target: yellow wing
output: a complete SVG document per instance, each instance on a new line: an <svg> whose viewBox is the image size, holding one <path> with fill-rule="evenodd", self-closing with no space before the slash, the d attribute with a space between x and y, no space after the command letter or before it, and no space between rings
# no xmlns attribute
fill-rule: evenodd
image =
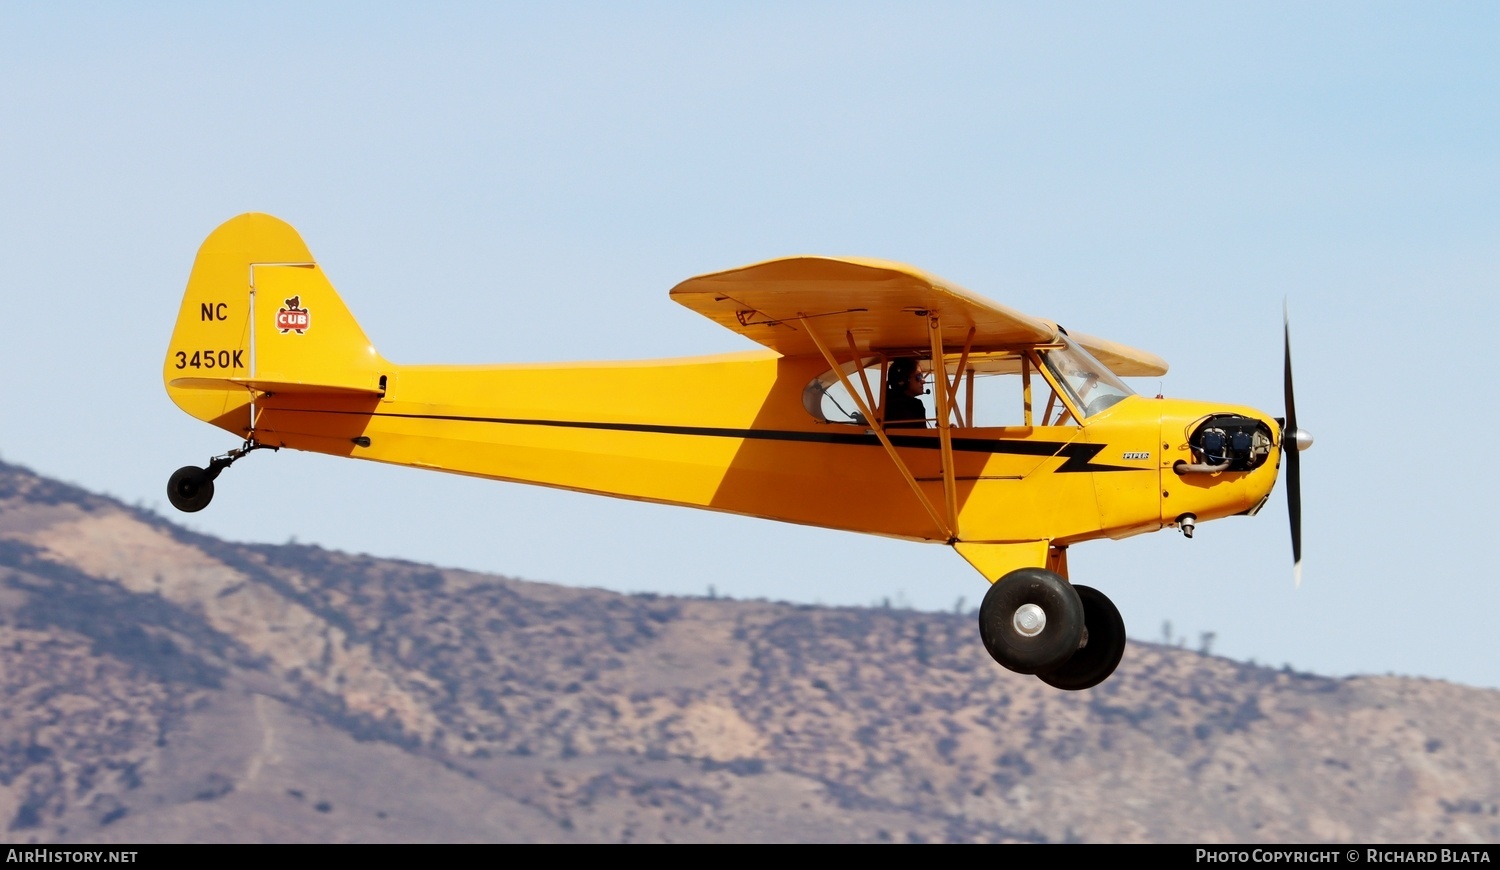
<svg viewBox="0 0 1500 870"><path fill-rule="evenodd" d="M1057 342L1060 330L1055 323L1015 311L930 274L901 263L873 259L802 256L767 261L735 269L690 278L670 290L671 298L733 331L786 356L818 355L817 345L805 330L809 325L837 346L843 346L848 332L861 350L892 351L930 349L927 312L939 313L944 347L963 347L973 327L973 352L1015 349ZM1074 339L1119 374L1127 376L1161 375L1168 365L1157 356L1103 339L1068 333Z"/></svg>
<svg viewBox="0 0 1500 870"><path fill-rule="evenodd" d="M1126 377L1154 377L1164 375L1168 369L1168 363L1157 355L1108 340L1085 334L1069 331L1068 336L1111 369L1115 374Z"/></svg>

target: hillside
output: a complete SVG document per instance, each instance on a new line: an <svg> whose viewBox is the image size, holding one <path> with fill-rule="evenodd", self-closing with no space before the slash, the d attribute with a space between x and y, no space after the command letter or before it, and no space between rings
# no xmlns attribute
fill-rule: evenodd
<svg viewBox="0 0 1500 870"><path fill-rule="evenodd" d="M1113 679L1090 691L1064 694L998 668L981 649L972 616L715 599L624 596L289 545L238 545L187 531L154 514L0 463L0 829L6 842L311 841L715 841L1494 842L1500 839L1500 692L1397 676L1327 679L1133 641Z"/></svg>

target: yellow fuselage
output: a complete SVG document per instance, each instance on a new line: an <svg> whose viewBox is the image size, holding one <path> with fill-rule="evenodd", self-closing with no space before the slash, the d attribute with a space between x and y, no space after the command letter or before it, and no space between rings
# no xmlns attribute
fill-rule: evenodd
<svg viewBox="0 0 1500 870"><path fill-rule="evenodd" d="M890 451L870 427L816 420L803 405L804 389L830 368L822 356L782 356L769 350L681 360L486 366L411 366L390 364L377 354L290 226L252 214L225 224L202 246L186 291L163 371L169 395L186 412L255 443L900 538L951 543L992 582L1011 567L1049 562L1069 543L1157 530L1191 513L1199 522L1254 510L1271 491L1280 457L1280 427L1259 412L1232 406L1131 396L1077 425L948 428L953 468L947 484L938 429L885 429ZM1275 438L1274 455L1255 471L1178 475L1173 464L1194 461L1187 437L1198 420L1225 412L1265 419Z"/></svg>
<svg viewBox="0 0 1500 870"><path fill-rule="evenodd" d="M261 397L255 435L260 442L309 451L916 540L945 541L875 436L861 426L815 422L802 407L802 389L826 367L821 359L786 359L762 350L748 353L681 360L483 367L387 365L384 398L287 393ZM1212 412L1262 416L1248 409L1133 395L1083 425L954 429L953 445L958 506L956 538L974 542L1050 541L1059 544L1156 530L1191 512L1201 521L1243 512L1262 502L1275 480L1275 462L1252 472L1178 476L1172 464L1193 459L1186 441L1191 424ZM888 433L900 456L935 505L944 499L937 430L892 430ZM248 412L224 423L248 437Z"/></svg>

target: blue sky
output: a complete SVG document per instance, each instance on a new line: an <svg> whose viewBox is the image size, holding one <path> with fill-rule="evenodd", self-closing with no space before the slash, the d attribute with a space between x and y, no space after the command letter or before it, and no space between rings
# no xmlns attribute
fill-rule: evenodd
<svg viewBox="0 0 1500 870"><path fill-rule="evenodd" d="M1396 672L1500 688L1499 594L1488 548L1497 478L1488 441L1497 428L1494 336L1500 266L1500 8L1492 4L440 4L0 5L0 294L9 316L1 348L0 457L166 512L166 475L235 445L174 409L159 383L160 362L196 247L225 218L265 210L296 225L383 355L397 362L486 362L654 357L743 350L749 343L668 300L666 290L687 276L790 253L852 254L907 261L1012 307L1161 354L1172 372L1137 389L1281 411L1281 303L1291 308L1300 419L1319 439L1304 459L1305 580L1293 588L1282 490L1259 517L1204 524L1191 542L1172 531L1072 549L1072 578L1111 595L1136 639L1215 637L1216 653L1331 674ZM573 585L857 605L887 600L930 610L976 605L984 580L944 548L282 452L252 456L221 479L215 504L186 524L234 540L303 542Z"/></svg>

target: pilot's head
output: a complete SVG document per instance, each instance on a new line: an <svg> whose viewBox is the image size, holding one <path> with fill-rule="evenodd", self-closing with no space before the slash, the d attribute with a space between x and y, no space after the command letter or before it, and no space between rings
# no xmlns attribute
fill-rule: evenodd
<svg viewBox="0 0 1500 870"><path fill-rule="evenodd" d="M917 366L916 360L911 358L900 358L893 361L890 365L887 372L887 391L912 396L922 395L925 389L923 376Z"/></svg>

